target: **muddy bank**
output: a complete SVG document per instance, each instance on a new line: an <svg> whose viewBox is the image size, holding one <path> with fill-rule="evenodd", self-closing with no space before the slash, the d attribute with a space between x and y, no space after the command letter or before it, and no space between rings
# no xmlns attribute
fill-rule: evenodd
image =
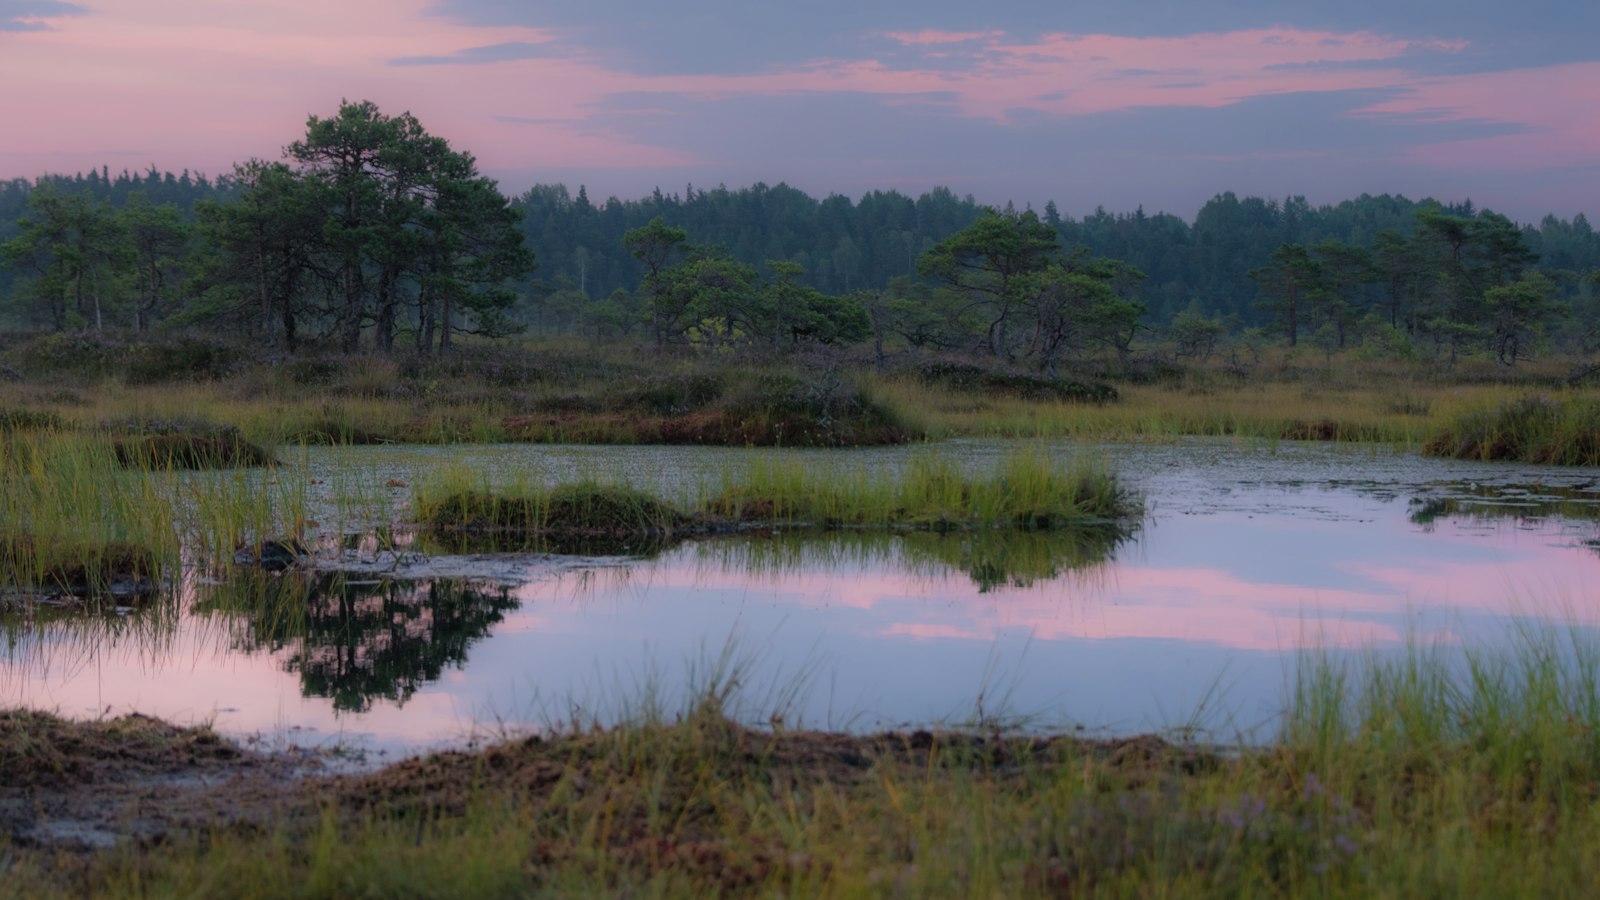
<svg viewBox="0 0 1600 900"><path fill-rule="evenodd" d="M259 752L221 736L207 727L181 727L137 714L88 722L69 721L41 711L0 710L0 845L73 852L107 849L126 842L157 842L218 827L266 826L305 802L299 788L328 767L324 755L307 751Z"/></svg>
<svg viewBox="0 0 1600 900"><path fill-rule="evenodd" d="M80 856L121 847L154 845L219 833L302 835L331 815L357 823L413 815L457 817L487 797L515 804L583 806L604 801L639 776L637 751L658 756L669 789L689 789L702 775L736 783L751 779L830 790L866 785L880 767L947 767L995 778L1019 777L1030 767L1057 758L1087 759L1125 774L1136 785L1162 774L1212 770L1220 758L1209 750L1175 745L1153 736L1101 741L1067 736L1016 736L918 730L863 736L829 732L751 730L712 713L695 713L682 722L517 738L480 748L434 752L374 769L337 751L271 750L226 738L207 727L181 727L137 714L83 723L32 710L0 711L0 843L33 854ZM642 820L621 822L623 834L647 827ZM643 803L628 802L618 812L644 814Z"/></svg>

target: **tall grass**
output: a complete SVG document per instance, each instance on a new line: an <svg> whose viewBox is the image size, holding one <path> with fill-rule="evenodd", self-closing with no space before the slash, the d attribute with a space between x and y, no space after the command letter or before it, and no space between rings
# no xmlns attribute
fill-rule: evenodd
<svg viewBox="0 0 1600 900"><path fill-rule="evenodd" d="M124 471L111 445L47 433L40 435L12 435L0 439L0 587L13 590L27 587L72 592L107 590L115 578L150 579L176 563L178 551L175 515L156 479Z"/></svg>
<svg viewBox="0 0 1600 900"><path fill-rule="evenodd" d="M1525 396L1491 405L1475 407L1458 414L1439 427L1428 439L1422 450L1430 455L1483 460L1511 460L1544 464L1590 466L1600 465L1600 399L1579 397L1555 399L1545 396Z"/></svg>
<svg viewBox="0 0 1600 900"><path fill-rule="evenodd" d="M622 484L591 479L554 486L526 478L508 485L491 486L483 475L461 468L446 469L418 486L412 507L418 522L438 532L501 532L526 535L668 535L703 533L743 526L800 526L814 528L976 529L995 528L1049 529L1122 523L1138 514L1139 505L1104 467L1082 461L1064 470L1039 451L1025 450L1007 456L991 476L974 478L935 453L917 454L904 471L895 474L766 458L702 487L698 500L682 504Z"/></svg>
<svg viewBox="0 0 1600 900"><path fill-rule="evenodd" d="M101 595L115 582L133 580L172 587L183 566L213 567L230 558L235 548L246 542L299 535L305 526L309 477L302 468L284 466L269 470L178 471L150 460L132 460L120 456L114 442L96 434L46 431L0 437L0 588L12 591Z"/></svg>
<svg viewBox="0 0 1600 900"><path fill-rule="evenodd" d="M1592 892L1600 841L1600 713L1595 646L1570 634L1524 631L1510 649L1456 654L1421 645L1399 658L1343 665L1322 654L1306 659L1281 738L1268 746L1217 750L1141 738L1103 742L1044 736L922 732L866 737L737 726L725 712L737 700L739 675L704 685L699 702L671 716L646 703L639 718L606 731L585 728L415 761L321 785L279 801L278 828L209 829L202 837L68 861L23 852L14 859L0 893L83 892L117 896L234 894L248 896L422 895L1259 896L1581 896Z"/></svg>
<svg viewBox="0 0 1600 900"><path fill-rule="evenodd" d="M42 382L0 386L0 425L54 423L83 429L131 417L149 420L198 416L239 429L245 438L263 445L392 443L560 442L842 446L955 436L1161 438L1183 435L1233 436L1255 440L1311 439L1420 445L1459 413L1512 400L1536 383L1558 397L1595 398L1594 389L1561 387L1561 359L1532 369L1484 371L1469 365L1444 374L1418 364L1387 364L1346 355L1327 365L1261 364L1248 371L1196 364L1153 383L1118 383L1116 401L1086 403L1050 379L1025 379L1053 389L1019 391L1013 381L980 368L972 379L928 379L917 374L881 375L847 367L817 371L738 360L712 361L650 356L614 348L542 346L436 360L306 359L248 369L224 380L128 386L110 382L59 388Z"/></svg>
<svg viewBox="0 0 1600 900"><path fill-rule="evenodd" d="M1136 505L1111 472L1095 462L1079 461L1064 469L1040 451L1027 449L1008 454L988 477L971 477L949 460L931 452L914 456L903 472L893 476L863 469L841 470L794 461L766 460L735 476L729 476L702 504L707 511L736 519L851 527L994 528L1043 529L1121 520L1133 514Z"/></svg>
<svg viewBox="0 0 1600 900"><path fill-rule="evenodd" d="M1183 436L1235 437L1255 441L1313 440L1418 446L1460 410L1501 401L1516 395L1518 389L1496 384L1453 384L1407 380L1353 379L1342 377L1286 379L1264 372L1249 379L1193 376L1178 383L1120 385L1118 402L1095 404L1047 401L1004 394L941 389L914 379L890 378L881 380L874 389L912 427L935 439L962 436L1033 437L1075 437L1100 440L1167 439Z"/></svg>

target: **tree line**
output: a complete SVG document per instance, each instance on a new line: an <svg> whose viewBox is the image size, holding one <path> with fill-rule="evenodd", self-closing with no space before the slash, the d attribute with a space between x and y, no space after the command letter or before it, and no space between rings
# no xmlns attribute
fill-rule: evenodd
<svg viewBox="0 0 1600 900"><path fill-rule="evenodd" d="M1593 346L1600 238L1583 216L1522 226L1473 205L1366 196L1332 206L1219 194L1191 222L1166 214L1062 216L1053 202L1040 211L987 208L942 189L914 198L893 191L818 200L785 185L721 188L592 203L585 190L543 185L509 199L462 153L406 115L387 116L370 103L344 103L333 117L309 119L306 134L275 160L246 162L224 177L99 172L0 184L0 322L15 328L149 328L205 323L272 338L289 347L309 339L343 348L445 348L462 332L499 333L519 328L714 346L756 341L771 346L870 341L980 352L1036 364L1045 371L1090 345L1125 354L1140 331L1157 331L1193 356L1210 354L1224 333L1332 348L1377 342L1397 351L1457 354L1480 347L1512 363L1550 336Z"/></svg>
<svg viewBox="0 0 1600 900"><path fill-rule="evenodd" d="M311 328L316 338L349 352L368 344L389 351L402 331L421 349L449 349L452 335L467 331L499 332L534 264L519 227L520 216L493 181L479 174L475 159L428 132L411 115L388 116L371 103L343 103L335 116L309 118L305 135L285 148L282 159L243 162L208 194L203 183L188 182L190 206L155 202L129 178L114 183L102 173L83 182L84 190L69 190L55 180L35 185L0 254L11 279L5 301L14 318L58 330L214 323L278 341L293 351ZM120 207L97 195L123 189L129 187ZM141 181L166 189L169 181L152 174Z"/></svg>
<svg viewBox="0 0 1600 900"><path fill-rule="evenodd" d="M1260 285L1260 306L1272 315L1288 346L1296 346L1307 333L1327 351L1347 346L1353 334L1377 339L1392 347L1413 350L1419 342L1453 362L1463 351L1484 347L1501 363L1512 364L1530 355L1549 328L1574 310L1558 288L1558 278L1580 286L1585 279L1570 273L1547 274L1534 268L1538 259L1523 231L1505 217L1488 211L1471 216L1424 208L1416 214L1416 226L1408 235L1396 230L1379 231L1369 248L1329 240L1313 245L1283 244L1273 252L1268 264L1251 272ZM1593 345L1593 316L1581 316L1575 333L1585 345Z"/></svg>

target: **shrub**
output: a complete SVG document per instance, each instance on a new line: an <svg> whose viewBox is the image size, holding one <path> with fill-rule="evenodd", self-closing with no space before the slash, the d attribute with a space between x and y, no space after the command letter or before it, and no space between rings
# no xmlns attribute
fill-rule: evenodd
<svg viewBox="0 0 1600 900"><path fill-rule="evenodd" d="M221 378L233 371L240 361L239 349L226 343L193 337L179 337L155 343L137 343L131 346L123 366L124 381L130 385L146 385L177 381L212 380Z"/></svg>

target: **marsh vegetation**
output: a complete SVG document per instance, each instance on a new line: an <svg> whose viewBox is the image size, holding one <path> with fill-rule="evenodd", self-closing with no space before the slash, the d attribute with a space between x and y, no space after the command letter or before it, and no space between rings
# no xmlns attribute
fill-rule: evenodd
<svg viewBox="0 0 1600 900"><path fill-rule="evenodd" d="M742 726L727 715L739 702L740 666L713 672L686 708L643 708L633 720L608 729L560 731L406 761L371 773L303 781L278 798L270 826L234 780L209 791L235 811L208 822L173 815L156 848L127 847L90 856L22 847L13 851L3 891L20 896L78 892L135 896L206 893L248 885L252 896L297 896L367 890L427 895L626 892L695 896L721 892L1090 895L1158 890L1183 894L1254 893L1559 894L1586 888L1595 832L1593 785L1600 780L1595 652L1584 640L1550 631L1525 634L1510 650L1459 657L1420 644L1398 661L1345 668L1309 655L1279 736L1270 745L1240 750L1152 738L1101 740L978 732L924 731L855 736ZM36 714L0 718L0 767L9 793L29 789L15 775L71 782L95 771L129 779L189 754L224 760L250 754L212 736L134 720L76 725ZM202 805L192 791L162 801L184 811Z"/></svg>
<svg viewBox="0 0 1600 900"><path fill-rule="evenodd" d="M1320 208L1219 195L1197 220L986 209L945 192L814 201L784 186L601 203L544 186L512 199L412 116L346 102L270 161L250 161L219 181L104 174L0 185L0 660L0 820L0 895L591 894L689 895L1568 894L1589 887L1600 828L1600 652L1593 643L1600 401L1594 352L1600 241L1584 218L1523 227L1489 210L1385 197ZM678 681L641 676L542 720L500 706L510 683L555 691L579 668L642 666L641 647L718 639L748 621L777 633L762 660L723 655ZM269 715L294 744L371 730L408 758L328 776L318 754L246 748ZM808 642L845 656L846 692L876 690L888 708L848 714L812 730ZM1499 569L1574 584L1563 616L1516 610L1493 622L1481 557ZM1082 703L1102 720L1045 720L1009 709L1013 689L1061 708ZM1000 652L1038 641L1047 672L1001 684ZM1252 694L1255 725L1213 708L1230 664ZM490 740L447 732L440 709L504 725ZM1127 710L1174 701L1201 709L1158 721ZM118 708L125 697L188 721L172 725ZM798 675L755 693L757 662ZM968 688L977 692L971 715L940 716Z"/></svg>

